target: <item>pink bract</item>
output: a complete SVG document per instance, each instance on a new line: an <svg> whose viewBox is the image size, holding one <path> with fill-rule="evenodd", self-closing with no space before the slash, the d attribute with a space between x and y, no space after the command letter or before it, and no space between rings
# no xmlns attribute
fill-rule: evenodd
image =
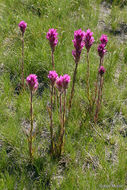
<svg viewBox="0 0 127 190"><path fill-rule="evenodd" d="M49 31L47 33L46 38L49 40L50 44L51 47L54 52L54 49L58 42L58 36L57 38L58 35L57 30L53 28L49 29Z"/></svg>
<svg viewBox="0 0 127 190"><path fill-rule="evenodd" d="M38 80L36 75L35 74L31 74L26 78L26 82L29 87L31 91L36 91L38 87Z"/></svg>
<svg viewBox="0 0 127 190"><path fill-rule="evenodd" d="M56 82L56 86L59 91L62 92L63 88L63 76L61 76L57 78Z"/></svg>
<svg viewBox="0 0 127 190"><path fill-rule="evenodd" d="M101 58L103 58L103 57L106 52L105 45L103 44L99 44L98 49L98 53Z"/></svg>
<svg viewBox="0 0 127 190"><path fill-rule="evenodd" d="M88 29L85 34L84 40L85 46L87 50L88 53L91 47L94 42L93 32L90 31L92 30Z"/></svg>
<svg viewBox="0 0 127 190"><path fill-rule="evenodd" d="M74 40L72 40L73 44L74 44L75 50L72 51L72 54L76 62L78 62L80 58L80 56L82 49L84 46L84 42L83 41L85 34L85 32L80 29L74 32Z"/></svg>
<svg viewBox="0 0 127 190"><path fill-rule="evenodd" d="M51 85L54 85L57 78L58 78L58 73L57 75L56 71L49 71L48 78L50 79Z"/></svg>
<svg viewBox="0 0 127 190"><path fill-rule="evenodd" d="M102 35L100 39L101 43L105 46L107 45L108 40L107 35L103 34Z"/></svg>
<svg viewBox="0 0 127 190"><path fill-rule="evenodd" d="M100 75L103 75L105 72L106 71L104 67L102 66L100 66L99 71Z"/></svg>
<svg viewBox="0 0 127 190"><path fill-rule="evenodd" d="M68 87L69 82L70 84L70 76L68 74L64 74L66 75L63 75L63 89L67 89Z"/></svg>
<svg viewBox="0 0 127 190"><path fill-rule="evenodd" d="M26 29L27 25L28 24L23 21L21 21L18 25L22 33L24 33Z"/></svg>

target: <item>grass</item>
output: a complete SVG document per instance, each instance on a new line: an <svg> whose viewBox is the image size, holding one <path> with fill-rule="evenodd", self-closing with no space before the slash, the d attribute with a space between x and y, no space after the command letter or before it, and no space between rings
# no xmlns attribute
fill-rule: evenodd
<svg viewBox="0 0 127 190"><path fill-rule="evenodd" d="M122 31L119 24L124 23L126 28L127 16L125 5L122 9L113 3L110 14L105 18L105 24L109 26L109 30L99 29L98 25L100 17L100 0L95 1L93 0L60 0L49 0L39 1L31 0L0 0L0 86L0 183L0 190L25 189L57 189L61 190L82 189L94 190L105 189L105 185L109 185L109 189L114 189L113 185L122 189L127 189L127 184L126 180L127 176L127 149L126 145L127 127L127 104L126 75L127 53L126 42L121 33L114 35L114 32L118 30ZM58 74L63 74L67 73L73 76L74 63L72 55L73 43L72 44L74 30L90 28L94 33L95 42L90 52L90 62L91 68L90 73L91 77L90 82L91 88L93 88L99 62L99 58L97 54L97 48L101 34L104 33L108 34L109 41L104 62L106 70L104 87L102 108L99 117L99 121L97 126L89 122L89 116L87 112L86 83L86 53L84 49L78 69L75 93L73 101L73 105L66 128L66 134L65 155L59 160L52 160L49 154L50 140L49 118L48 113L46 108L49 101L49 83L47 77L48 72L52 69L51 65L50 48L46 37L46 33L50 27L57 28L59 35L59 42L55 52L55 67ZM27 145L26 130L29 126L29 93L27 90L21 94L18 94L18 88L20 81L20 65L21 49L20 32L18 28L18 23L23 19L28 25L25 35L25 78L31 73L37 74L40 85L38 91L34 96L34 125L36 129L36 137L34 140L34 160L32 164L29 163L28 147ZM58 123L57 113L55 123ZM126 37L126 32L124 32L124 37ZM69 98L70 89L68 95Z"/></svg>

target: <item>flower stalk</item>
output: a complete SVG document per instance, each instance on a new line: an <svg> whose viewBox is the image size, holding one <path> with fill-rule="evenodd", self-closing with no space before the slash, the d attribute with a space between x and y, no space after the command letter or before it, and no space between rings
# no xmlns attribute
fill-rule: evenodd
<svg viewBox="0 0 127 190"><path fill-rule="evenodd" d="M38 83L37 76L35 74L31 74L27 77L26 82L29 87L30 91L30 131L28 139L28 144L29 152L30 160L32 160L33 156L33 150L32 146L33 142L33 92L34 92L36 91L38 87Z"/></svg>
<svg viewBox="0 0 127 190"><path fill-rule="evenodd" d="M86 81L87 89L87 95L90 105L91 105L90 90L90 69L89 56L89 52L91 48L92 44L93 46L94 41L93 32L92 33L90 29L88 29L85 34L84 39L84 44L87 51L87 77Z"/></svg>
<svg viewBox="0 0 127 190"><path fill-rule="evenodd" d="M62 128L60 135L60 154L61 156L64 151L65 135L65 121L66 107L66 88L64 92L64 98L63 107L63 111L62 120L63 118L62 125L63 125Z"/></svg>
<svg viewBox="0 0 127 190"><path fill-rule="evenodd" d="M75 67L73 75L73 79L71 93L69 101L69 105L68 109L69 113L72 105L72 101L74 94L74 90L76 78L78 64L80 60L81 52L84 46L84 42L83 41L85 34L85 32L80 29L74 32L74 40L72 40L73 44L74 44L74 48L76 49L72 50L72 54L74 58L75 63Z"/></svg>
<svg viewBox="0 0 127 190"><path fill-rule="evenodd" d="M87 94L89 102L91 105L90 94L90 81L89 83L90 77L90 68L89 57L89 53L87 51Z"/></svg>
<svg viewBox="0 0 127 190"><path fill-rule="evenodd" d="M50 128L51 142L51 152L53 155L54 151L54 147L53 136L53 91L54 87L55 86L51 85L51 98L50 96L51 100L51 108L50 121Z"/></svg>
<svg viewBox="0 0 127 190"><path fill-rule="evenodd" d="M49 29L49 30L46 35L46 37L49 41L49 42L51 49L51 53L52 65L53 71L55 69L54 60L54 56L55 46L57 45L58 41L58 36L57 38L58 35L57 30L53 28Z"/></svg>
<svg viewBox="0 0 127 190"><path fill-rule="evenodd" d="M98 116L100 109L102 98L102 92L103 88L104 78L103 74L105 73L105 68L102 66L100 66L99 71L99 77L100 77L98 89L98 97L96 103L96 108L94 118L94 122L96 123L98 119Z"/></svg>
<svg viewBox="0 0 127 190"><path fill-rule="evenodd" d="M24 87L24 35L27 25L28 24L23 21L21 21L18 26L19 26L21 33L22 48L22 56L21 60L22 58L21 71L21 85L23 89Z"/></svg>
<svg viewBox="0 0 127 190"><path fill-rule="evenodd" d="M72 86L71 93L69 102L69 106L68 111L70 112L71 107L72 105L72 101L74 94L74 89L76 80L76 76L77 72L78 62L77 64L76 62L74 71L73 76Z"/></svg>
<svg viewBox="0 0 127 190"><path fill-rule="evenodd" d="M55 70L54 59L54 52L52 48L51 53L52 63L52 67L54 71Z"/></svg>
<svg viewBox="0 0 127 190"><path fill-rule="evenodd" d="M21 72L22 75L21 80L22 88L24 88L24 33L22 33L22 66L21 70L22 74Z"/></svg>
<svg viewBox="0 0 127 190"><path fill-rule="evenodd" d="M32 135L33 129L33 105L32 101L33 95L32 91L30 91L30 111L31 121L30 119L31 123L30 121L31 126L30 130L29 143L29 151L30 159L32 160L33 155L32 154L32 143L33 139Z"/></svg>
<svg viewBox="0 0 127 190"><path fill-rule="evenodd" d="M98 49L98 54L100 57L100 63L98 69L98 71L100 67L104 65L104 56L107 50L105 48L108 42L108 39L106 35L104 34L103 33L100 39L101 44L99 44ZM99 77L99 71L97 74L97 77L95 85L95 93L93 101L93 106L94 106L97 96L98 87Z"/></svg>

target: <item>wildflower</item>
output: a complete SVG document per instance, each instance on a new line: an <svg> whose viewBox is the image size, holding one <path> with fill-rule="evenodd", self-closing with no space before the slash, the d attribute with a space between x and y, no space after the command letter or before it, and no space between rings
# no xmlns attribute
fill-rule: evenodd
<svg viewBox="0 0 127 190"><path fill-rule="evenodd" d="M107 35L103 34L102 35L100 39L101 43L105 46L107 45L108 40Z"/></svg>
<svg viewBox="0 0 127 190"><path fill-rule="evenodd" d="M73 44L74 44L75 50L72 51L72 54L76 62L78 62L80 58L80 56L82 49L84 46L83 37L84 39L85 33L85 32L80 29L74 32L74 40L72 40Z"/></svg>
<svg viewBox="0 0 127 190"><path fill-rule="evenodd" d="M55 82L58 77L58 73L57 75L56 71L49 71L48 78L49 78L52 85L53 87L55 83Z"/></svg>
<svg viewBox="0 0 127 190"><path fill-rule="evenodd" d="M46 38L49 40L52 51L54 51L54 49L58 42L58 36L57 38L58 35L57 30L53 28L51 30L50 28L48 32L47 33Z"/></svg>
<svg viewBox="0 0 127 190"><path fill-rule="evenodd" d="M28 24L23 21L21 21L18 26L19 26L20 29L22 33L24 33L26 29L27 25Z"/></svg>
<svg viewBox="0 0 127 190"><path fill-rule="evenodd" d="M100 75L102 76L105 72L106 71L104 67L102 66L100 66L99 71Z"/></svg>
<svg viewBox="0 0 127 190"><path fill-rule="evenodd" d="M36 91L38 87L38 80L36 75L35 74L31 74L27 77L26 82L29 87L31 91Z"/></svg>
<svg viewBox="0 0 127 190"><path fill-rule="evenodd" d="M56 82L56 86L59 91L62 92L63 88L63 76L61 76L57 78Z"/></svg>
<svg viewBox="0 0 127 190"><path fill-rule="evenodd" d="M103 57L106 52L105 45L103 44L99 44L98 49L98 53L101 58L103 58Z"/></svg>
<svg viewBox="0 0 127 190"><path fill-rule="evenodd" d="M70 83L70 76L68 74L64 74L66 75L63 75L63 88L64 90L68 88L68 84Z"/></svg>
<svg viewBox="0 0 127 190"><path fill-rule="evenodd" d="M94 37L91 35L93 35L93 31L92 33L90 29L88 29L85 34L84 40L85 46L87 50L88 53L94 41Z"/></svg>

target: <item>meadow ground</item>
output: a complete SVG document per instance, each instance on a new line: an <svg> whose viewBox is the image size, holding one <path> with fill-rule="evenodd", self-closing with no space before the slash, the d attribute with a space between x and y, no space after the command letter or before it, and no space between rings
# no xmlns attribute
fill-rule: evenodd
<svg viewBox="0 0 127 190"><path fill-rule="evenodd" d="M100 0L39 0L0 0L0 190L29 190L35 189L68 190L77 189L82 190L119 189L125 190L127 187L127 68L127 7L124 1L114 1L111 5L111 1L103 2ZM78 67L76 85L72 108L66 128L66 133L65 154L59 159L52 159L49 154L50 140L49 118L47 110L47 105L50 97L48 75L49 70L52 70L51 61L51 52L46 35L49 28L56 28L59 35L59 42L55 52L55 68L59 75L67 73L72 77L75 64L72 55L74 31L80 28L86 31L89 27L94 33L95 42L90 51L90 83L91 89L93 89L99 62L99 57L97 53L97 48L100 36L104 33L108 36L109 41L107 47L104 63L106 69L103 93L103 100L98 122L96 126L90 120L87 108L88 104L86 93L86 52L84 48ZM34 159L32 164L29 163L29 157L26 133L29 127L29 90L19 93L18 88L20 81L21 45L20 32L17 24L23 19L28 25L25 34L25 78L31 73L37 74L39 81L39 88L37 92L34 96L34 127L36 131L36 137L34 140ZM70 87L68 93L68 98L70 93ZM56 125L58 119L56 114Z"/></svg>

